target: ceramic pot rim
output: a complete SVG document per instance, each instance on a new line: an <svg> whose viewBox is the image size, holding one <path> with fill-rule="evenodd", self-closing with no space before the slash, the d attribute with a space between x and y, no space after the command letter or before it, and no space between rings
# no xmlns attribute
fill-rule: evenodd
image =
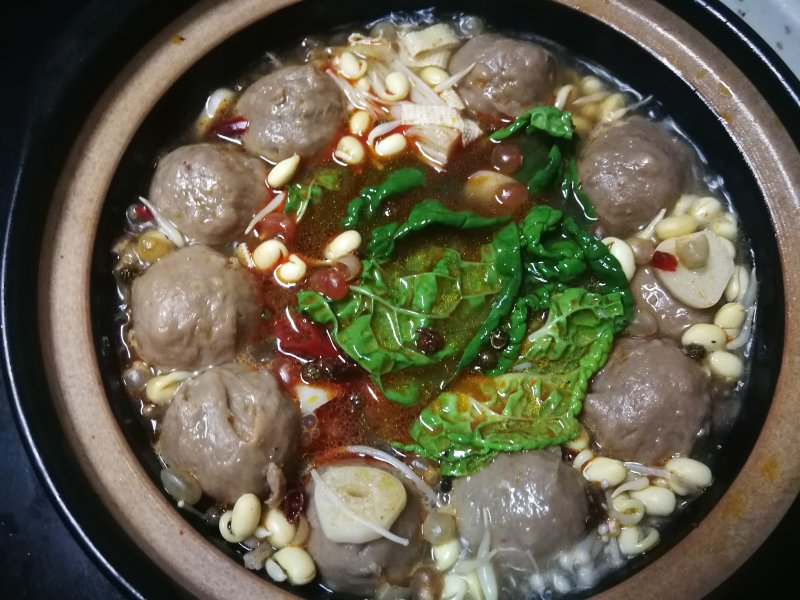
<svg viewBox="0 0 800 600"><path fill-rule="evenodd" d="M195 596L219 598L290 595L246 570L215 548L182 518L150 480L120 429L106 399L94 347L89 299L89 282L95 234L103 202L120 159L142 120L168 89L197 59L237 32L294 0L207 0L194 7L154 38L123 70L96 106L67 161L47 220L39 272L39 311L42 346L54 403L70 443L94 489L135 542L181 585ZM799 337L792 299L800 297L800 246L791 244L794 222L800 203L800 155L767 102L734 64L697 31L653 0L553 0L590 15L632 39L666 65L703 96L739 146L764 195L776 234L783 268L786 314L783 360L770 413L754 449L736 480L698 527L656 561L598 597L640 597L643 588L652 596L699 598L721 583L758 547L783 516L800 489L800 453L785 452L800 436L791 424L800 422L800 399L792 394L798 385ZM173 42L176 34L184 39L179 45ZM636 34L647 30L646 40Z"/></svg>

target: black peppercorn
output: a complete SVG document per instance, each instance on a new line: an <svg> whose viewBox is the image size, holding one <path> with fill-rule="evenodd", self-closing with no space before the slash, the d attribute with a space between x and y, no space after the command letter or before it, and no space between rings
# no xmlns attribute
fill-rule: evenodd
<svg viewBox="0 0 800 600"><path fill-rule="evenodd" d="M311 361L304 364L301 370L301 376L304 381L309 382L314 382L319 380L323 377L323 372L319 365L318 361Z"/></svg>
<svg viewBox="0 0 800 600"><path fill-rule="evenodd" d="M140 273L138 269L134 267L130 266L125 266L127 267L122 267L117 270L116 274L120 282L127 285L131 284L133 280L137 278Z"/></svg>
<svg viewBox="0 0 800 600"><path fill-rule="evenodd" d="M501 350L507 346L509 342L509 334L502 330L497 330L492 333L490 339L490 343L491 347L497 350Z"/></svg>
<svg viewBox="0 0 800 600"><path fill-rule="evenodd" d="M445 344L444 338L441 332L433 328L419 328L417 330L418 336L416 342L416 346L419 351L426 355L430 355L434 354L443 348Z"/></svg>
<svg viewBox="0 0 800 600"><path fill-rule="evenodd" d="M359 392L353 391L347 395L348 411L352 414L358 413L362 409L364 404L364 400L362 396Z"/></svg>
<svg viewBox="0 0 800 600"><path fill-rule="evenodd" d="M696 344L690 344L685 347L685 352L688 357L694 360L702 360L706 355L706 349L702 345Z"/></svg>
<svg viewBox="0 0 800 600"><path fill-rule="evenodd" d="M481 350L476 358L475 363L479 369L486 370L494 368L498 362L498 355L497 351L491 348L485 348Z"/></svg>

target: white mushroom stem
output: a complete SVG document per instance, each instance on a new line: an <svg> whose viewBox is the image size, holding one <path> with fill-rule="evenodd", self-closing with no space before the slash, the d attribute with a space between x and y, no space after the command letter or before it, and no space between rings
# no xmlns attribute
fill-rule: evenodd
<svg viewBox="0 0 800 600"><path fill-rule="evenodd" d="M424 494L431 505L437 505L437 495L432 488L407 465L395 457L386 452L367 446L359 445L354 446L347 446L346 450L351 453L371 457L391 465L416 485L419 490Z"/></svg>
<svg viewBox="0 0 800 600"><path fill-rule="evenodd" d="M359 515L353 512L329 486L325 482L316 470L312 469L310 473L312 478L316 484L317 490L321 491L327 495L338 509L348 517L367 528L395 543L405 546L409 546L409 540L401 537L384 528L364 519Z"/></svg>

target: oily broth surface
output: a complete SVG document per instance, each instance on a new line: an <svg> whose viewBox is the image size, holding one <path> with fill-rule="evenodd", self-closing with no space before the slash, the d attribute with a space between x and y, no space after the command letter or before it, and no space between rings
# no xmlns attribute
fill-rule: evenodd
<svg viewBox="0 0 800 600"><path fill-rule="evenodd" d="M467 176L479 169L491 169L491 153L495 145L484 138L456 152L444 170L421 165L417 156L407 156L366 166L349 167L337 191L325 191L321 205L310 207L299 226L290 251L309 257L321 256L328 241L342 230L341 219L346 213L347 204L362 188L383 182L386 174L403 166L421 166L426 172L427 185L385 202L379 222L405 219L414 205L425 198L436 198L449 208L463 210L462 185ZM390 402L377 393L364 374L342 383L313 382L329 389L337 398L304 418L300 457L309 464L318 464L343 457L342 447L348 445L382 445L389 440L409 442L409 427L424 406L406 407ZM252 335L251 349L242 359L255 365L267 363L289 390L302 379L302 363L290 352L276 348L274 323L295 303L296 286L276 286L270 273L257 275L261 297L266 310L263 322ZM716 395L713 435L702 437L694 452L713 469L721 454L725 431L735 419L747 379L746 372L734 388L721 387ZM641 95L613 79L600 68L580 61L552 44L543 43L560 58L556 87L570 83L575 84L586 74L597 74L613 89L626 94L631 104L641 100ZM301 45L273 56L235 81L232 88L240 92L246 85L272 69L276 58L283 64L300 64L300 56L319 46L305 40ZM142 417L156 437L162 410L148 402L143 390L129 384L132 400L137 403ZM307 182L320 167L337 166L330 157L332 149L325 149L318 157L305 161L294 179ZM128 342L129 326L124 325L121 333L120 350L123 372L128 374L137 361L136 351ZM462 247L466 259L475 260L478 247L490 239L491 232L479 231L467 235ZM203 137L188 131L176 143L165 142L165 151L181 144L227 139L213 129ZM706 171L700 174L710 192L725 200L730 211L728 193L719 179ZM597 571L588 588L605 572L620 565L607 558L596 563ZM468 369L451 384L452 389L470 389L472 374ZM449 236L445 230L425 233L425 243L447 243ZM739 238L739 256L747 257L743 264L752 264L751 253L746 240ZM637 112L651 117L662 113L657 103L650 102ZM124 246L136 237L136 233L125 233L117 245L117 255L124 256ZM260 242L257 225L254 234L241 239L253 250ZM128 297L128 282L121 276L120 283L123 300ZM122 302L120 312L130 320L127 303ZM233 244L218 249L233 257ZM403 245L409 248L422 240L417 236ZM546 203L556 199L540 196L534 202ZM526 211L520 211L514 218L519 220ZM157 372L148 368L151 375Z"/></svg>

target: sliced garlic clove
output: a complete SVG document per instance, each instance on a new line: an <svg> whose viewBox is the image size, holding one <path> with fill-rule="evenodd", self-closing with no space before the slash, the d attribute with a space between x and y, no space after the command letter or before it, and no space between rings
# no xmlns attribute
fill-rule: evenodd
<svg viewBox="0 0 800 600"><path fill-rule="evenodd" d="M705 230L691 235L696 236L707 235L709 246L709 254L707 263L703 267L696 269L690 269L679 263L675 271L668 271L654 268L655 275L674 298L693 308L708 308L716 304L722 296L734 271L734 262L721 238L712 232ZM656 251L675 255L677 238L670 238L659 244Z"/></svg>
<svg viewBox="0 0 800 600"><path fill-rule="evenodd" d="M350 511L366 521L386 530L390 529L406 505L407 495L405 488L399 479L381 469L372 467L345 465L330 468L321 475L322 479L327 486ZM330 498L328 491L318 487L314 495L314 503L323 532L329 540L339 543L364 543L378 539L382 536L370 527L358 522L341 510L335 499Z"/></svg>

